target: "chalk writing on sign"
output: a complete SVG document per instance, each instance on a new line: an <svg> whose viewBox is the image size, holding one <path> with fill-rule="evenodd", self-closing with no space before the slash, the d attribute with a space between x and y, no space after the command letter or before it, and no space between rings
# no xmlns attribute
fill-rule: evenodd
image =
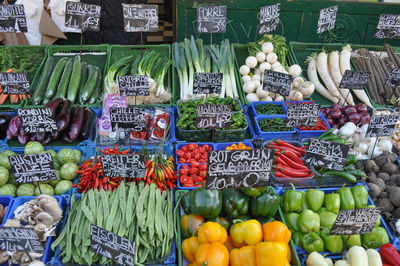
<svg viewBox="0 0 400 266"><path fill-rule="evenodd" d="M50 153L42 153L38 154L20 155L9 156L9 161L11 165L14 175L16 183L26 183L39 182L51 180L56 180L57 178L56 172L54 168L53 161L52 157Z"/></svg>
<svg viewBox="0 0 400 266"><path fill-rule="evenodd" d="M23 129L26 133L37 133L52 132L57 131L57 127L52 110L49 108L19 108L18 111L18 115L21 120L21 122Z"/></svg>
<svg viewBox="0 0 400 266"><path fill-rule="evenodd" d="M226 33L226 24L227 6L223 6L199 6L197 9L197 33Z"/></svg>
<svg viewBox="0 0 400 266"><path fill-rule="evenodd" d="M392 113L394 114L386 115L373 115L371 118L370 123L367 130L366 135L367 138L372 137L377 137L392 136L395 127L399 118L399 117L398 113Z"/></svg>
<svg viewBox="0 0 400 266"><path fill-rule="evenodd" d="M113 131L127 131L140 132L146 129L147 126L146 121L146 113L143 109L139 108L131 107L126 108L120 107L112 107L108 110L110 110L110 118L112 126Z"/></svg>
<svg viewBox="0 0 400 266"><path fill-rule="evenodd" d="M41 254L44 253L44 248L37 235L34 228L19 227L6 227L2 226L0 229L0 250L7 251L12 253L19 252L33 252Z"/></svg>
<svg viewBox="0 0 400 266"><path fill-rule="evenodd" d="M330 231L330 235L346 235L363 234L367 234L371 232L380 216L380 210L377 208L361 208L363 209L340 210L338 215Z"/></svg>
<svg viewBox="0 0 400 266"><path fill-rule="evenodd" d="M202 104L197 106L196 113L196 128L229 128L231 123L232 109L232 105L223 105Z"/></svg>
<svg viewBox="0 0 400 266"><path fill-rule="evenodd" d="M158 32L158 5L138 4L122 4L123 8L124 24L124 32Z"/></svg>
<svg viewBox="0 0 400 266"><path fill-rule="evenodd" d="M101 5L96 5L77 2L72 2L68 1L66 2L65 21L65 27L69 28L80 29L86 31L100 31Z"/></svg>
<svg viewBox="0 0 400 266"><path fill-rule="evenodd" d="M145 159L143 154L128 154L124 155L106 154L101 154L101 160L103 172L103 175L109 177L134 178L143 178L145 175Z"/></svg>
<svg viewBox="0 0 400 266"><path fill-rule="evenodd" d="M0 73L0 84L4 94L10 94L25 95L30 93L30 87L28 79L26 74L24 73Z"/></svg>
<svg viewBox="0 0 400 266"><path fill-rule="evenodd" d="M399 39L400 37L400 15L398 14L381 14L378 23L374 37L380 39Z"/></svg>
<svg viewBox="0 0 400 266"><path fill-rule="evenodd" d="M393 69L386 81L385 85L391 87L399 87L400 85L400 69L395 69L397 68Z"/></svg>
<svg viewBox="0 0 400 266"><path fill-rule="evenodd" d="M129 75L125 76L119 76L118 79L120 95L123 96L149 96L149 80L147 75Z"/></svg>
<svg viewBox="0 0 400 266"><path fill-rule="evenodd" d="M277 93L284 96L288 96L289 94L292 81L292 76L288 74L278 72L269 70L265 70L263 80L263 90L272 92Z"/></svg>
<svg viewBox="0 0 400 266"><path fill-rule="evenodd" d="M278 3L278 4L266 6L260 8L260 15L259 36L276 30L279 24L280 10L280 3Z"/></svg>
<svg viewBox="0 0 400 266"><path fill-rule="evenodd" d="M317 34L334 29L336 21L337 12L338 10L338 6L333 6L331 7L325 8L320 10L320 12L317 27Z"/></svg>
<svg viewBox="0 0 400 266"><path fill-rule="evenodd" d="M223 80L223 73L201 73L195 72L194 75L193 90L193 94L220 94L221 92Z"/></svg>
<svg viewBox="0 0 400 266"><path fill-rule="evenodd" d="M285 121L285 127L313 127L317 124L319 116L320 104L315 104L311 103L309 104L289 104L287 107L287 115Z"/></svg>
<svg viewBox="0 0 400 266"><path fill-rule="evenodd" d="M24 5L5 5L1 4L0 7L0 32L28 32L27 25L26 17L25 14Z"/></svg>
<svg viewBox="0 0 400 266"><path fill-rule="evenodd" d="M366 83L367 83L370 76L370 72L358 71L346 70L339 85L339 88L350 89L359 90L363 90ZM348 95L344 95L345 98Z"/></svg>

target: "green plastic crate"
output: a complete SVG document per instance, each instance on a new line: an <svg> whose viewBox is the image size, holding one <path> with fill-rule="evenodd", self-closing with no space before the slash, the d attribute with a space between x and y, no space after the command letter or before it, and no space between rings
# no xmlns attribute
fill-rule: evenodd
<svg viewBox="0 0 400 266"><path fill-rule="evenodd" d="M321 51L322 45L321 43L309 43L293 42L289 42L289 49L290 57L293 61L292 63L300 65L303 71L303 75L307 78L307 66L304 61L313 53L317 53ZM312 95L312 99L321 104L321 107L330 107L333 103L322 96L316 91ZM339 53L346 44L340 43L325 43L324 46L324 50L329 53L329 52L337 50ZM371 103L374 107L378 105L375 102L371 97L368 90L364 89L370 99ZM368 46L360 45L351 45L352 49L364 48L368 48ZM353 93L353 97L355 104L360 103L357 97ZM351 60L352 69L356 69L354 62Z"/></svg>
<svg viewBox="0 0 400 266"><path fill-rule="evenodd" d="M154 50L160 54L161 56L166 57L171 61L171 46L168 44L163 44L159 45L111 45L109 55L107 61L106 70L108 70L112 64L126 56L135 55L139 55L146 50ZM173 97L174 93L173 86L171 86L171 70L172 66L170 66L166 75L164 79L164 86L166 89L169 88L172 95L171 100L169 104L173 102Z"/></svg>
<svg viewBox="0 0 400 266"><path fill-rule="evenodd" d="M102 77L101 88L101 92L102 90L104 78L106 71L106 67L107 59L109 51L109 44L104 44L100 45L83 45L82 47L79 45L53 45L48 47L48 56L54 56L54 66L61 58L66 57L71 57L81 53L82 52L81 58L82 62L86 62L88 64L94 65L100 68L101 72L103 73ZM34 89L36 89L40 79L40 77L44 67L44 62L37 74L33 83ZM99 102L93 105L87 105L90 107L96 107L102 105L101 100ZM31 105L30 101L27 106Z"/></svg>
<svg viewBox="0 0 400 266"><path fill-rule="evenodd" d="M181 236L180 223L180 207L176 213L176 218L177 224L176 222L177 229L176 244L178 256L178 266L183 266L184 257L181 249L181 245L183 241ZM292 258L291 265L294 266L301 266L301 263L297 253L296 249L292 240L290 240L289 245L291 252ZM180 197L189 191L185 190L176 190L175 193L175 198L176 202L179 202ZM277 212L276 216L282 221L283 221L283 216L282 211L280 205L278 208L279 216Z"/></svg>
<svg viewBox="0 0 400 266"><path fill-rule="evenodd" d="M26 73L31 87L31 91L33 91L33 84L37 74L38 70L42 68L47 57L47 52L48 46L46 45L42 45L34 46L36 45L31 46L28 45L24 46L0 46L0 49L14 49L18 51L23 51L26 53L33 53L37 51L42 51L44 54L42 61L40 63L37 68L35 68L30 71ZM24 106L26 104L26 100L22 101L21 101L17 104L11 104L9 97L8 97L4 103L4 104L0 105L0 107L3 111L12 110L16 108Z"/></svg>

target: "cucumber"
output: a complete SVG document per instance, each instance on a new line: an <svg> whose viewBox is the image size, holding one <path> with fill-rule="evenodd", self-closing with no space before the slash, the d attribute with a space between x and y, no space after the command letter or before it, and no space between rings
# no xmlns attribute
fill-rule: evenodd
<svg viewBox="0 0 400 266"><path fill-rule="evenodd" d="M96 86L98 79L101 78L101 74L100 70L97 66L89 65L88 68L88 78L83 89L82 90L80 94L80 104L85 103L88 101Z"/></svg>
<svg viewBox="0 0 400 266"><path fill-rule="evenodd" d="M54 57L49 57L46 61L38 85L34 94L32 98L33 98L33 104L36 105L40 105L42 102L44 97L44 93L47 85L49 81L53 66L54 61Z"/></svg>
<svg viewBox="0 0 400 266"><path fill-rule="evenodd" d="M56 98L65 98L70 80L73 68L74 58L70 58L67 62L64 69L61 79L58 85L57 93L56 94Z"/></svg>
<svg viewBox="0 0 400 266"><path fill-rule="evenodd" d="M67 97L67 98L71 100L72 103L76 102L75 101L76 96L77 96L80 83L81 74L81 70L82 68L80 55L76 55L74 59L73 68L69 84L68 88Z"/></svg>
<svg viewBox="0 0 400 266"><path fill-rule="evenodd" d="M82 62L82 65L81 74L79 88L79 94L80 92L83 88L87 80L88 75L88 71L86 62Z"/></svg>
<svg viewBox="0 0 400 266"><path fill-rule="evenodd" d="M88 101L88 104L96 104L98 99L99 91L101 91L101 75L100 77L97 81L95 88Z"/></svg>
<svg viewBox="0 0 400 266"><path fill-rule="evenodd" d="M68 60L68 57L64 57L59 60L53 70L50 78L47 85L47 89L45 94L47 98L52 99L55 94L56 93L58 84L62 74L65 66Z"/></svg>

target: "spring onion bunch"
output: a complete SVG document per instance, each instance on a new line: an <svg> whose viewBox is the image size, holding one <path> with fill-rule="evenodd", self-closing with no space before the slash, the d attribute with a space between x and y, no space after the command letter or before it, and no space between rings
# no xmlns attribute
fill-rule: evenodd
<svg viewBox="0 0 400 266"><path fill-rule="evenodd" d="M235 55L233 45L230 44L228 40L223 40L220 45L203 45L203 40L199 39L195 40L192 35L190 40L186 39L182 42L173 44L174 54L174 63L178 74L180 86L180 99L185 100L195 98L193 94L193 81L195 72L204 73L223 73L223 82L220 97L221 98L227 97L238 98L239 96L237 91L234 66L234 61ZM206 95L200 95L201 97Z"/></svg>

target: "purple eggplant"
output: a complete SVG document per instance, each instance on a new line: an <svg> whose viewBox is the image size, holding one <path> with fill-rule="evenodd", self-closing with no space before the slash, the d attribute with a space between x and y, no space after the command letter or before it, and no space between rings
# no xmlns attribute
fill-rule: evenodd
<svg viewBox="0 0 400 266"><path fill-rule="evenodd" d="M35 133L35 136L36 140L40 142L41 143L45 142L44 141L45 135L45 133Z"/></svg>
<svg viewBox="0 0 400 266"><path fill-rule="evenodd" d="M63 99L61 98L57 98L51 101L46 104L45 108L50 108L52 110L54 117L56 117L58 112L62 105L63 101Z"/></svg>
<svg viewBox="0 0 400 266"><path fill-rule="evenodd" d="M61 139L62 137L63 142L68 143L72 143L73 141L68 135L70 134L66 133L63 133Z"/></svg>
<svg viewBox="0 0 400 266"><path fill-rule="evenodd" d="M60 134L60 132L58 131L53 131L51 134L51 138L54 140L58 139L58 138Z"/></svg>
<svg viewBox="0 0 400 266"><path fill-rule="evenodd" d="M90 120L91 112L89 108L85 108L83 116L83 120L82 127L80 134L80 138L83 139L87 139L89 135L90 129Z"/></svg>
<svg viewBox="0 0 400 266"><path fill-rule="evenodd" d="M44 144L46 145L50 144L52 140L51 133L46 133L44 139Z"/></svg>
<svg viewBox="0 0 400 266"><path fill-rule="evenodd" d="M84 115L84 111L83 107L77 107L75 110L73 117L72 122L70 125L68 133L68 137L73 141L77 139L81 131L83 122Z"/></svg>
<svg viewBox="0 0 400 266"><path fill-rule="evenodd" d="M8 128L9 122L11 121L12 117L8 114L0 114L0 139L4 139L6 136L7 135L6 132Z"/></svg>
<svg viewBox="0 0 400 266"><path fill-rule="evenodd" d="M35 134L31 134L30 139L30 141L36 141L36 137Z"/></svg>
<svg viewBox="0 0 400 266"><path fill-rule="evenodd" d="M21 126L19 130L19 134L17 135L25 135L23 136L28 135L30 134L26 132L25 132L22 126Z"/></svg>
<svg viewBox="0 0 400 266"><path fill-rule="evenodd" d="M30 139L30 135L28 134L25 135L19 134L17 138L19 139L17 140L21 143L19 144L26 145Z"/></svg>
<svg viewBox="0 0 400 266"><path fill-rule="evenodd" d="M21 121L18 115L16 115L16 116L12 118L9 124L9 128L10 132L13 137L17 137L18 134L21 126Z"/></svg>
<svg viewBox="0 0 400 266"><path fill-rule="evenodd" d="M12 139L16 137L15 136L11 134L11 133L10 129L7 129L6 134L6 135L8 139Z"/></svg>
<svg viewBox="0 0 400 266"><path fill-rule="evenodd" d="M56 122L58 130L58 131L62 131L66 129L68 126L70 122L70 117L72 109L72 104L70 100L66 99L64 102L62 107L56 118Z"/></svg>

